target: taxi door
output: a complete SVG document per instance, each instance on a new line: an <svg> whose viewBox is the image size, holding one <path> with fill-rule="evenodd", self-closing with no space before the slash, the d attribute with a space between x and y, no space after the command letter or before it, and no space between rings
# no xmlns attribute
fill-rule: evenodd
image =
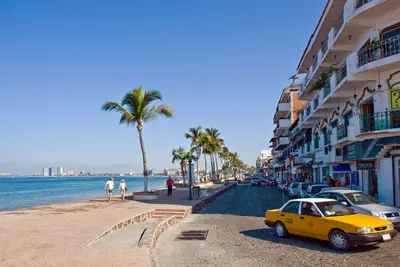
<svg viewBox="0 0 400 267"><path fill-rule="evenodd" d="M290 234L299 234L299 228L300 216L299 211L300 205L300 201L292 201L285 206L280 213L280 218L277 219L281 221L284 223L284 224L287 230Z"/></svg>
<svg viewBox="0 0 400 267"><path fill-rule="evenodd" d="M314 238L325 240L328 240L328 233L329 229L328 224L324 217L320 216L319 211L318 213L316 207L312 202L312 209L316 212L311 215L310 214L304 215L304 208L308 202L303 201L300 208L299 225L299 235Z"/></svg>

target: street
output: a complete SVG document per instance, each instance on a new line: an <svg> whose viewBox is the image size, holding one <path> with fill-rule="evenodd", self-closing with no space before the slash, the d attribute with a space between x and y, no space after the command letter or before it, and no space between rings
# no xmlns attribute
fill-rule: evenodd
<svg viewBox="0 0 400 267"><path fill-rule="evenodd" d="M293 236L283 239L276 237L272 228L268 228L263 222L266 209L279 208L282 204L282 196L275 187L252 187L245 185L240 185L224 194L209 206L204 208L200 213L189 216L166 231L160 238L155 249L155 257L161 267L180 266L230 266L234 267L245 266L374 266L397 266L400 258L400 237L390 242L370 247L353 248L347 252L339 252L332 250L327 242ZM209 230L208 235L205 241L191 240L175 240L181 231L189 230Z"/></svg>

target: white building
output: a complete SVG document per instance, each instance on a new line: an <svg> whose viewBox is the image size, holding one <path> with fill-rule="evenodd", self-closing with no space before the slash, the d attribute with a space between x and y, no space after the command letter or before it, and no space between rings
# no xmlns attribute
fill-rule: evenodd
<svg viewBox="0 0 400 267"><path fill-rule="evenodd" d="M299 91L299 99L308 101L300 115L297 135L300 136L298 154L303 157L312 159L314 181L321 181L323 176L331 176L341 179L342 183L350 181L352 188L356 188L377 197L385 203L400 206L400 56L400 0L329 0L299 62L298 73L306 75Z"/></svg>
<svg viewBox="0 0 400 267"><path fill-rule="evenodd" d="M63 168L64 167L61 166L57 167L57 176L63 176Z"/></svg>
<svg viewBox="0 0 400 267"><path fill-rule="evenodd" d="M42 173L43 176L50 176L49 169L50 168L43 168Z"/></svg>
<svg viewBox="0 0 400 267"><path fill-rule="evenodd" d="M259 157L261 160L271 158L272 156L272 149L262 149L260 152Z"/></svg>

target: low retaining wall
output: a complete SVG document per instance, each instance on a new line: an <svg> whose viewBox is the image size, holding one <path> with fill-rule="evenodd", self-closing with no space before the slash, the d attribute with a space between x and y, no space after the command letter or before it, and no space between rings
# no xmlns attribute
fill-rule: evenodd
<svg viewBox="0 0 400 267"><path fill-rule="evenodd" d="M202 209L204 206L215 201L216 199L217 198L234 187L237 186L237 183L234 183L227 186L223 189L212 195L202 200L191 208L189 208L190 212L191 213L195 213Z"/></svg>
<svg viewBox="0 0 400 267"><path fill-rule="evenodd" d="M148 211L137 215L133 217L122 221L108 228L104 231L88 242L85 246L87 246L91 244L95 241L117 230L132 224L139 223L151 218L155 210L154 209L149 211Z"/></svg>

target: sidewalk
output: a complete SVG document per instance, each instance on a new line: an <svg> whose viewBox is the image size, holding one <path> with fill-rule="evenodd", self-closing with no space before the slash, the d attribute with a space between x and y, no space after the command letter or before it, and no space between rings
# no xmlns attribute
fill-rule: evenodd
<svg viewBox="0 0 400 267"><path fill-rule="evenodd" d="M98 234L114 224L138 214L155 208L184 209L197 204L200 200L188 201L188 190L180 191L174 190L172 196L167 196L166 190L161 190L158 201L136 201L128 200L122 201L115 198L110 203L105 199L100 199L76 203L60 204L6 212L0 212L0 266L63 266L67 267L80 266L124 266L128 264L132 266L151 266L147 248L111 247L85 247L85 244ZM207 190L208 195L217 192L219 185L212 185Z"/></svg>

